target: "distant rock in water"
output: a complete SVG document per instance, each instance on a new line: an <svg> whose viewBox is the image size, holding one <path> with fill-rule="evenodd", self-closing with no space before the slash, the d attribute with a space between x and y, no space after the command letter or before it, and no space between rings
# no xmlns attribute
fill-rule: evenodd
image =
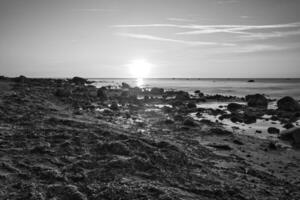
<svg viewBox="0 0 300 200"><path fill-rule="evenodd" d="M287 96L285 97L281 98L283 99L278 100L277 105L279 110L290 111L298 111L300 110L300 106L299 102L298 102L291 97Z"/></svg>
<svg viewBox="0 0 300 200"><path fill-rule="evenodd" d="M128 89L132 87L128 84L124 82L122 82L122 86L121 87L125 89Z"/></svg>
<svg viewBox="0 0 300 200"><path fill-rule="evenodd" d="M253 107L267 107L268 105L268 101L264 95L259 94L255 94L253 95L248 95L245 97L248 104L248 106Z"/></svg>
<svg viewBox="0 0 300 200"><path fill-rule="evenodd" d="M248 80L248 82L255 82L255 80L251 79L252 80Z"/></svg>
<svg viewBox="0 0 300 200"><path fill-rule="evenodd" d="M83 85L87 83L88 83L87 79L86 79L79 77L73 77L70 81L73 83L77 85Z"/></svg>

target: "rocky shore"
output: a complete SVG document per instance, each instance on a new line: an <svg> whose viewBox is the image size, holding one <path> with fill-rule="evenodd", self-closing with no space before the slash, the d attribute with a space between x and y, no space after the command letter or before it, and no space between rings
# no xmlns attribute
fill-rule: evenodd
<svg viewBox="0 0 300 200"><path fill-rule="evenodd" d="M108 87L97 88L88 80L78 77L70 79L32 79L21 76L16 78L0 77L0 199L57 200L96 200L105 199L110 200L157 199L168 200L217 199L221 200L300 199L300 134L299 125L300 109L299 102L291 97L284 97L277 101L267 98L260 94L251 94L243 98L218 95L209 96L197 91L192 94L182 91L167 91L162 88L141 89L124 83L118 87ZM239 126L250 126L259 121L271 122L275 126L265 129L269 137L257 137L263 130L254 129L255 134L245 135ZM215 108L202 106L211 102L226 103ZM226 121L233 123L232 128L224 125ZM246 128L248 132L254 130ZM270 107L273 102L276 106Z"/></svg>

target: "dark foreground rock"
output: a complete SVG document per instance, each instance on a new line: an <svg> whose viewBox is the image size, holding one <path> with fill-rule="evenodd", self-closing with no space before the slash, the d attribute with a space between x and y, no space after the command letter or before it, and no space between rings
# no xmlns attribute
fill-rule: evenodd
<svg viewBox="0 0 300 200"><path fill-rule="evenodd" d="M300 127L296 127L292 128L285 130L281 132L279 137L284 140L288 140L292 142L295 146L299 147L300 143Z"/></svg>
<svg viewBox="0 0 300 200"><path fill-rule="evenodd" d="M293 112L300 111L300 106L299 102L298 102L294 99L290 97L286 96L288 97L283 97L282 99L278 100L277 105L279 110L289 111Z"/></svg>
<svg viewBox="0 0 300 200"><path fill-rule="evenodd" d="M252 95L247 95L245 98L248 104L248 106L253 107L261 107L266 108L268 105L268 101L264 95L259 94L256 94Z"/></svg>

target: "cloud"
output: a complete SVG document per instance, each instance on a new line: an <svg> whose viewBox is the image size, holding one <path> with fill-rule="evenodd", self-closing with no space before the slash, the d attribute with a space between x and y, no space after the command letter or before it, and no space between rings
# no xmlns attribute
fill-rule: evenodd
<svg viewBox="0 0 300 200"><path fill-rule="evenodd" d="M119 10L116 9L106 9L92 8L83 8L81 9L72 9L72 11L77 12L114 12Z"/></svg>
<svg viewBox="0 0 300 200"><path fill-rule="evenodd" d="M168 18L166 19L170 21L183 22L195 22L195 20L182 18Z"/></svg>
<svg viewBox="0 0 300 200"><path fill-rule="evenodd" d="M240 37L244 40L265 40L275 38L279 38L291 36L295 36L300 35L300 29L295 30L282 32L278 32L264 33L254 33L247 35L242 36Z"/></svg>
<svg viewBox="0 0 300 200"><path fill-rule="evenodd" d="M193 35L211 33L218 33L222 32L224 33L243 34L247 34L251 35L252 33L249 31L256 30L262 30L277 29L292 28L296 28L300 27L300 22L296 22L294 23L281 24L265 25L201 25L195 25L191 26L195 29L199 29L198 30L178 33L176 34L185 35Z"/></svg>
<svg viewBox="0 0 300 200"><path fill-rule="evenodd" d="M234 44L228 43L222 43L210 42L196 41L192 41L180 40L167 38L159 37L151 35L143 34L123 33L117 33L116 35L122 36L125 37L140 39L152 40L157 41L169 42L182 44L194 46L203 45L213 45L230 46L234 46Z"/></svg>
<svg viewBox="0 0 300 200"><path fill-rule="evenodd" d="M220 0L216 2L219 4L230 3L230 4L234 3L238 3L241 1L237 0Z"/></svg>

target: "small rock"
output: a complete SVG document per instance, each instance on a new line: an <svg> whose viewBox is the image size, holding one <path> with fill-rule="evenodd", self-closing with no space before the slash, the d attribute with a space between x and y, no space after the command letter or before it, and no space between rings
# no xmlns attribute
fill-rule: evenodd
<svg viewBox="0 0 300 200"><path fill-rule="evenodd" d="M294 127L289 129L288 129L281 132L279 136L279 138L283 139L284 140L288 140L292 142L295 146L299 146L300 144L300 127Z"/></svg>
<svg viewBox="0 0 300 200"><path fill-rule="evenodd" d="M119 106L118 105L115 101L111 103L110 108L111 110L115 110L113 111L119 110Z"/></svg>
<svg viewBox="0 0 300 200"><path fill-rule="evenodd" d="M183 121L183 125L188 126L196 126L196 125L195 121L191 118L187 118Z"/></svg>
<svg viewBox="0 0 300 200"><path fill-rule="evenodd" d="M187 108L191 109L196 108L197 108L196 104L192 102L190 102L187 104Z"/></svg>
<svg viewBox="0 0 300 200"><path fill-rule="evenodd" d="M231 112L233 112L239 110L243 108L243 105L236 103L230 103L229 105L228 103L227 109Z"/></svg>
<svg viewBox="0 0 300 200"><path fill-rule="evenodd" d="M270 127L267 129L268 133L272 134L276 134L280 133L280 130L274 127Z"/></svg>
<svg viewBox="0 0 300 200"><path fill-rule="evenodd" d="M71 96L72 92L70 89L64 88L58 88L55 93L56 96L61 97L67 97Z"/></svg>

